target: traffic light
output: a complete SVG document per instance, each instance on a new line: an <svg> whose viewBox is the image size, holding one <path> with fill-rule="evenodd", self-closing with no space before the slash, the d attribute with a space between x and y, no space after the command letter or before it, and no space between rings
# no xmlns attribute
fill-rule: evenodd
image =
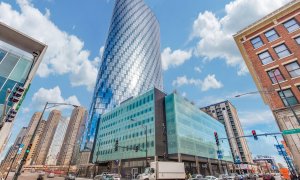
<svg viewBox="0 0 300 180"><path fill-rule="evenodd" d="M17 111L13 109L11 109L8 113L6 118L5 121L8 122L12 122L15 117L17 113Z"/></svg>
<svg viewBox="0 0 300 180"><path fill-rule="evenodd" d="M118 151L119 141L117 139L115 142L115 151Z"/></svg>
<svg viewBox="0 0 300 180"><path fill-rule="evenodd" d="M219 140L217 132L214 132L215 139L217 147L218 145L219 147Z"/></svg>
<svg viewBox="0 0 300 180"><path fill-rule="evenodd" d="M252 130L252 135L253 135L255 140L258 140L258 138L255 130Z"/></svg>
<svg viewBox="0 0 300 180"><path fill-rule="evenodd" d="M11 102L15 103L19 102L21 97L25 90L25 88L20 86L18 86L13 93L12 97L10 99Z"/></svg>
<svg viewBox="0 0 300 180"><path fill-rule="evenodd" d="M28 154L29 154L30 150L31 150L32 144L29 144L27 147L26 151L24 152Z"/></svg>
<svg viewBox="0 0 300 180"><path fill-rule="evenodd" d="M135 152L138 152L139 150L139 146L135 146Z"/></svg>

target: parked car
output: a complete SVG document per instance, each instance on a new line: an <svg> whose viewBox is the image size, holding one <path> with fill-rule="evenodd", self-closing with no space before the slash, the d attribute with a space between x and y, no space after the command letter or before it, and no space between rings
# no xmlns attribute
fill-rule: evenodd
<svg viewBox="0 0 300 180"><path fill-rule="evenodd" d="M199 180L203 179L203 175L199 174L193 174L191 178L189 179L192 180Z"/></svg>
<svg viewBox="0 0 300 180"><path fill-rule="evenodd" d="M65 175L65 180L75 180L76 178L74 174L70 173L66 176Z"/></svg>
<svg viewBox="0 0 300 180"><path fill-rule="evenodd" d="M218 179L221 180L227 180L228 175L226 174L220 174Z"/></svg>
<svg viewBox="0 0 300 180"><path fill-rule="evenodd" d="M99 175L96 175L93 180L101 180L105 178L105 176L109 174L108 172L104 172Z"/></svg>
<svg viewBox="0 0 300 180"><path fill-rule="evenodd" d="M213 176L206 176L205 179L210 180L217 180L219 179Z"/></svg>
<svg viewBox="0 0 300 180"><path fill-rule="evenodd" d="M49 178L54 178L55 176L55 174L51 172L52 173L50 173L46 176Z"/></svg>
<svg viewBox="0 0 300 180"><path fill-rule="evenodd" d="M121 177L117 174L108 174L106 175L105 175L104 179L107 180L121 180Z"/></svg>

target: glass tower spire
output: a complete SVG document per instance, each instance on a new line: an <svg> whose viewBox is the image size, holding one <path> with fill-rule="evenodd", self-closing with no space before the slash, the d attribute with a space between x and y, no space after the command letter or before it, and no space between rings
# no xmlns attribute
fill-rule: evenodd
<svg viewBox="0 0 300 180"><path fill-rule="evenodd" d="M162 90L163 86L160 47L160 31L159 24L154 14L143 0L116 0L111 21L109 32L106 42L105 48L99 70L89 114L88 124L84 140L84 144L85 148L92 149L93 144L96 132L96 127L102 113L109 111L122 102L131 97L136 96L154 87Z"/></svg>

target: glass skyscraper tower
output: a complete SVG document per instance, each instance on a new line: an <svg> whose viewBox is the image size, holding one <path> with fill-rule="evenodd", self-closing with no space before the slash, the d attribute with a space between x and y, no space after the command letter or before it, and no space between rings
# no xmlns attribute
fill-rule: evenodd
<svg viewBox="0 0 300 180"><path fill-rule="evenodd" d="M154 87L161 89L163 85L160 49L160 31L159 24L154 14L143 0L116 0L114 8L108 36L106 43L104 52L99 70L89 114L89 120L84 140L85 148L92 149L93 144L96 132L96 127L102 113L110 111L113 108L129 98L140 94Z"/></svg>

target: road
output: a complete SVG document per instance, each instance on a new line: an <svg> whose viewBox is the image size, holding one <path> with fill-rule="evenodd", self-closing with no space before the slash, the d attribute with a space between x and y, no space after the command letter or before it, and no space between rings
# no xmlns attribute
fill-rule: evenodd
<svg viewBox="0 0 300 180"><path fill-rule="evenodd" d="M38 176L38 173L22 173L21 176L19 176L18 180L36 180ZM63 177L47 178L45 174L44 176L44 180L64 180L64 177ZM10 173L7 179L8 180L12 180L12 178L14 174L15 173ZM92 179L82 178L76 178L76 180L90 180Z"/></svg>

